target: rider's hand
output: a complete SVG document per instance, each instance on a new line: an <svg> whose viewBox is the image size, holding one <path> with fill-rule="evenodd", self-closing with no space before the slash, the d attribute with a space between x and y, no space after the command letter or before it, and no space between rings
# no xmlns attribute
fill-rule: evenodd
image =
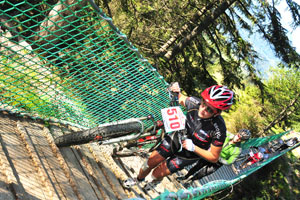
<svg viewBox="0 0 300 200"><path fill-rule="evenodd" d="M179 83L178 82L174 82L171 86L170 89L172 92L176 92L180 93L181 89L180 91Z"/></svg>
<svg viewBox="0 0 300 200"><path fill-rule="evenodd" d="M195 150L195 146L192 141L191 139L185 139L182 143L183 148L187 149L186 150L194 152Z"/></svg>

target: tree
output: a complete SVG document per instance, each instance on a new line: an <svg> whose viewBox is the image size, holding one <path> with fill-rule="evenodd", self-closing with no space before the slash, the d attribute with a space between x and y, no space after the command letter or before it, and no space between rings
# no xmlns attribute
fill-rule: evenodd
<svg viewBox="0 0 300 200"><path fill-rule="evenodd" d="M259 57L249 42L242 38L240 34L240 30L246 30L251 34L255 32L260 33L273 47L279 57L288 65L299 63L299 56L293 47L292 47L280 22L280 16L275 6L275 2L268 3L264 1L230 0L206 1L134 1L128 0L116 1L112 0L108 5L106 2L104 11L108 7L114 21L123 33L129 36L130 41L142 51L145 55L159 70L169 82L176 80L181 82L184 87L187 94L198 94L201 90L209 85L218 83L226 85L230 87L237 86L239 89L244 87L242 80L247 77L249 80L260 88L262 94L264 94L264 86L260 78L260 74L256 70L254 66ZM294 17L295 26L299 25L299 21L298 4L293 1L287 0L290 10ZM216 74L221 74L221 76L216 76ZM126 18L126 20L120 20Z"/></svg>
<svg viewBox="0 0 300 200"><path fill-rule="evenodd" d="M273 127L279 128L285 131L293 126L298 123L300 112L299 113L300 103L300 72L295 66L291 68L281 66L272 70L273 72L271 77L266 83L267 92L268 96L268 100L265 104L262 113L267 119L268 123L262 132L266 133L268 131Z"/></svg>
<svg viewBox="0 0 300 200"><path fill-rule="evenodd" d="M266 92L264 97L265 101L263 104L260 100L261 96L259 89L255 86L250 84L244 90L240 90L237 92L238 102L233 108L231 112L225 116L229 131L235 132L242 128L246 128L250 130L254 133L254 137L260 137L275 133L279 133L297 127L300 115L300 72L296 67L290 68L279 65L282 67L273 68L271 71L270 79L265 81L264 82Z"/></svg>

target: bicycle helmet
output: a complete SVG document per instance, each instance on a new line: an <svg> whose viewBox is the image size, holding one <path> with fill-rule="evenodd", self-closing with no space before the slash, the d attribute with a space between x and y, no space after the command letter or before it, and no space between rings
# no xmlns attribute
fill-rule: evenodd
<svg viewBox="0 0 300 200"><path fill-rule="evenodd" d="M242 140L248 140L251 136L251 132L247 129L242 129L238 131L238 133L241 137Z"/></svg>
<svg viewBox="0 0 300 200"><path fill-rule="evenodd" d="M218 85L214 85L210 87L205 89L201 94L202 98L206 101L205 102L217 109L222 110L226 110L230 108L233 103L234 95L233 91L229 90L226 86Z"/></svg>
<svg viewBox="0 0 300 200"><path fill-rule="evenodd" d="M264 154L263 157L264 160L267 160L269 158L269 154Z"/></svg>
<svg viewBox="0 0 300 200"><path fill-rule="evenodd" d="M264 153L266 152L266 149L262 147L258 147L259 152Z"/></svg>

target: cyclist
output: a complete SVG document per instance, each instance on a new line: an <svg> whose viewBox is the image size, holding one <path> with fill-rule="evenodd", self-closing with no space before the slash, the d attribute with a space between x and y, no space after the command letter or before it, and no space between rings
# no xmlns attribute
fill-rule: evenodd
<svg viewBox="0 0 300 200"><path fill-rule="evenodd" d="M210 162L207 161L202 159L198 161L196 165L191 168L185 176L177 177L176 179L180 181L180 180L184 180L189 178L192 174L193 175L191 179L192 180L197 180L203 178L203 177L211 174L224 165L229 165L233 163L241 153L242 149L241 146L241 142L247 141L251 136L251 132L249 130L245 129L240 129L236 135L235 135L229 132L227 132L227 136L224 143L218 162L214 163Z"/></svg>
<svg viewBox="0 0 300 200"><path fill-rule="evenodd" d="M293 146L299 142L300 142L300 139L297 137L294 137L287 139L282 142L281 146L274 150L276 151L280 151L284 150Z"/></svg>
<svg viewBox="0 0 300 200"><path fill-rule="evenodd" d="M237 173L239 173L241 168L242 169L243 169L249 166L250 166L255 163L263 161L268 159L270 154L272 153L271 149L263 147L257 147L255 148L259 151L255 153L251 151L250 153L249 151L249 156L245 161L240 164L236 170L233 170Z"/></svg>
<svg viewBox="0 0 300 200"><path fill-rule="evenodd" d="M159 147L154 151L152 153L149 158L142 166L136 179L129 179L125 180L123 185L126 187L130 187L138 182L143 181L148 174L153 170L152 175L153 180L145 185L144 189L151 189L157 185L166 176L176 172L184 168L185 166L190 165L196 162L201 158L214 163L218 161L221 150L226 137L226 127L225 122L221 115L220 115L223 110L228 110L233 103L234 93L225 86L219 85L214 85L205 89L201 94L202 98L192 97L188 97L182 94L178 83L176 81L170 88L172 92L179 92L179 103L187 108L186 122L187 138L182 143L182 151L179 152L177 141L172 138L174 134L166 136Z"/></svg>

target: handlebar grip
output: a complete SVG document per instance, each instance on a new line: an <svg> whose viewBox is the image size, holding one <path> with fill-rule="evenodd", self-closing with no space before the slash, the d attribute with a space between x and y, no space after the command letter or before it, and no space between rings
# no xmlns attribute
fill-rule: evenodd
<svg viewBox="0 0 300 200"><path fill-rule="evenodd" d="M171 96L172 94L170 105L173 106L178 106L179 104L179 93L177 92L171 92Z"/></svg>
<svg viewBox="0 0 300 200"><path fill-rule="evenodd" d="M170 105L173 106L178 106L179 104L179 92L174 92L170 90L171 86L175 83L177 82L171 82L169 85L168 89L170 96L171 100Z"/></svg>

